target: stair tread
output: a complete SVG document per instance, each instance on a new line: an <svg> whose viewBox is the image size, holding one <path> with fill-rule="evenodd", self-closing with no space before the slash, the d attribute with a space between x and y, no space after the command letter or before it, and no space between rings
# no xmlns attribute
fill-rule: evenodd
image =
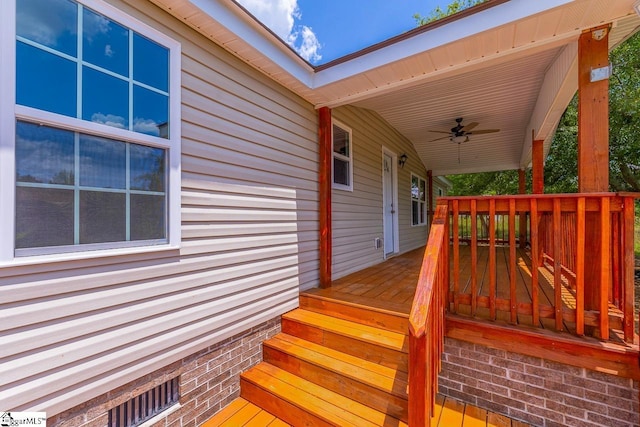
<svg viewBox="0 0 640 427"><path fill-rule="evenodd" d="M204 423L201 427L212 427L227 426L231 425L236 426L269 427L285 427L290 425L275 416L265 411L258 406L240 397L233 401L211 418Z"/></svg>
<svg viewBox="0 0 640 427"><path fill-rule="evenodd" d="M301 309L297 309L283 315L282 318L313 326L341 335L351 337L397 351L408 353L408 343L407 336L401 333L389 331L374 327L326 315L311 311Z"/></svg>
<svg viewBox="0 0 640 427"><path fill-rule="evenodd" d="M250 382L276 396L296 406L314 414L329 424L341 426L361 426L365 427L382 426L406 426L406 424L388 415L345 397L265 362L263 362L241 375L244 380Z"/></svg>
<svg viewBox="0 0 640 427"><path fill-rule="evenodd" d="M265 346L276 348L297 358L319 366L348 378L353 379L404 399L407 399L407 374L401 371L329 348L282 332L264 343Z"/></svg>

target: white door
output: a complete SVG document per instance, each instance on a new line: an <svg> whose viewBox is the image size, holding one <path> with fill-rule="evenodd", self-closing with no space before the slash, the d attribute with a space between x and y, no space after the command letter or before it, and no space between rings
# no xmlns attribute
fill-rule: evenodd
<svg viewBox="0 0 640 427"><path fill-rule="evenodd" d="M394 204L395 200L394 169L395 165L392 156L383 152L383 210L384 214L383 223L383 231L384 249L385 257L395 252L396 230L395 224L396 222L397 209Z"/></svg>

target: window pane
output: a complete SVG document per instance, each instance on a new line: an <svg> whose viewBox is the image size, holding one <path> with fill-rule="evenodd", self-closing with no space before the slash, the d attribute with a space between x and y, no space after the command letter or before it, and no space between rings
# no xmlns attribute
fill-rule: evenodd
<svg viewBox="0 0 640 427"><path fill-rule="evenodd" d="M349 133L346 131L335 125L333 127L333 148L334 152L348 157L350 156L350 148Z"/></svg>
<svg viewBox="0 0 640 427"><path fill-rule="evenodd" d="M130 178L131 176L130 188L134 190L139 190L165 192L165 150L133 144L130 144Z"/></svg>
<svg viewBox="0 0 640 427"><path fill-rule="evenodd" d="M125 194L119 193L114 193L90 191L80 191L80 244L125 241L126 237L126 229Z"/></svg>
<svg viewBox="0 0 640 427"><path fill-rule="evenodd" d="M16 97L17 103L23 105L72 117L76 117L76 78L77 72L76 63L17 41L16 52Z"/></svg>
<svg viewBox="0 0 640 427"><path fill-rule="evenodd" d="M74 244L73 220L74 210L74 190L67 190L36 188L16 187L16 249L66 245Z"/></svg>
<svg viewBox="0 0 640 427"><path fill-rule="evenodd" d="M16 3L16 26L17 35L75 57L77 56L77 4L68 0L21 0Z"/></svg>
<svg viewBox="0 0 640 427"><path fill-rule="evenodd" d="M334 157L334 183L343 185L348 186L350 185L349 178L349 162L338 159Z"/></svg>
<svg viewBox="0 0 640 427"><path fill-rule="evenodd" d="M426 223L426 218L425 205L424 201L419 203L420 207L420 224L422 224Z"/></svg>
<svg viewBox="0 0 640 427"><path fill-rule="evenodd" d="M166 237L165 228L165 196L131 194L131 213L130 217L131 231L131 240L162 239Z"/></svg>
<svg viewBox="0 0 640 427"><path fill-rule="evenodd" d="M418 183L419 179L417 177L413 176L411 178L411 197L417 199L419 198L419 190Z"/></svg>
<svg viewBox="0 0 640 427"><path fill-rule="evenodd" d="M84 7L83 18L83 59L85 61L127 77L129 76L129 30L101 15L94 12Z"/></svg>
<svg viewBox="0 0 640 427"><path fill-rule="evenodd" d="M119 128L129 129L129 120L128 83L117 78L92 69L85 66L83 69L83 108L82 119Z"/></svg>
<svg viewBox="0 0 640 427"><path fill-rule="evenodd" d="M168 138L168 97L138 86L134 86L133 99L134 110L133 129L135 131L141 133Z"/></svg>
<svg viewBox="0 0 640 427"><path fill-rule="evenodd" d="M74 185L74 133L67 131L18 121L16 129L16 181L23 182Z"/></svg>
<svg viewBox="0 0 640 427"><path fill-rule="evenodd" d="M412 200L412 225L418 225L419 223L419 209L418 202L414 200Z"/></svg>
<svg viewBox="0 0 640 427"><path fill-rule="evenodd" d="M80 135L79 159L80 165L80 186L121 189L126 188L126 144L121 142L87 135Z"/></svg>
<svg viewBox="0 0 640 427"><path fill-rule="evenodd" d="M421 179L420 180L419 185L420 183L420 197L419 197L421 201L425 201L426 200L425 181Z"/></svg>
<svg viewBox="0 0 640 427"><path fill-rule="evenodd" d="M137 81L163 91L168 92L169 73L169 50L134 32L133 39L133 78Z"/></svg>

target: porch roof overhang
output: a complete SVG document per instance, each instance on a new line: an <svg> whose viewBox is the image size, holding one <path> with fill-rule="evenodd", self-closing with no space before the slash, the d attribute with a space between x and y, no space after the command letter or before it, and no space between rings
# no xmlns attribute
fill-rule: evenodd
<svg viewBox="0 0 640 427"><path fill-rule="evenodd" d="M414 30L323 66L313 67L233 0L150 0L263 73L296 93L318 108L352 105L373 110L411 141L425 166L436 175L530 168L532 139L544 141L546 155L559 120L578 87L577 69L578 37L585 30L607 24L611 25L609 40L611 49L640 29L640 19L633 11L634 0L490 0L453 17ZM479 128L501 129L498 133L472 136L470 141L457 146L446 138L434 142L441 134L430 133L429 129L448 129L454 126L456 117L464 117L465 123L480 122Z"/></svg>

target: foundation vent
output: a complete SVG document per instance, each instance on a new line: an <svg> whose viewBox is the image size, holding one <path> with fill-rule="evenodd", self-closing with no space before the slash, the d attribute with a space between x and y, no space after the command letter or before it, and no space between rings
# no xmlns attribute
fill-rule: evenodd
<svg viewBox="0 0 640 427"><path fill-rule="evenodd" d="M109 411L108 427L131 427L139 425L163 411L179 401L179 377L176 377L123 403Z"/></svg>

